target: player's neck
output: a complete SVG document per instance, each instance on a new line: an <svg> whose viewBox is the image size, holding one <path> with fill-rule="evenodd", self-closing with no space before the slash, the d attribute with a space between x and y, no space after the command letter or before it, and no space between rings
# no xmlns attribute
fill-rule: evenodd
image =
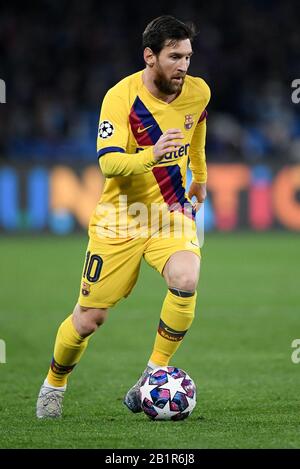
<svg viewBox="0 0 300 469"><path fill-rule="evenodd" d="M156 98L167 103L170 103L177 98L177 96L181 93L176 93L172 95L168 95L161 92L157 87L154 82L153 76L152 75L148 69L146 68L143 72L142 76L142 80L144 85L147 89L151 95L152 95Z"/></svg>

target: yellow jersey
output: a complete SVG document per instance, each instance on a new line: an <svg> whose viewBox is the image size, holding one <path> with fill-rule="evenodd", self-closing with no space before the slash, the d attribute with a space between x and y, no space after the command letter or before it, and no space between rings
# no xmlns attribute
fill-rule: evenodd
<svg viewBox="0 0 300 469"><path fill-rule="evenodd" d="M203 79L187 75L180 94L169 104L152 95L144 85L142 77L143 72L140 71L122 80L109 90L104 98L101 109L97 142L97 149L100 167L106 179L100 200L90 220L89 235L96 240L98 236L120 239L129 238L128 225L133 221L140 204L149 210L152 204L164 204L171 211L181 211L188 216L194 217L193 209L184 212L184 207L191 205L185 192L186 174L188 161L195 182L206 182L207 174L206 169L205 146L207 105L210 98L210 89ZM184 136L181 146L175 151L167 152L161 161L156 163L153 156L153 147L163 133L170 128L180 128Z"/></svg>

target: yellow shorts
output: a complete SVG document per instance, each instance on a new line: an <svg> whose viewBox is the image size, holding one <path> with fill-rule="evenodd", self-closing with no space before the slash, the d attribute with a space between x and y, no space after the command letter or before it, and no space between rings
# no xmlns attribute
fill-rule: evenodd
<svg viewBox="0 0 300 469"><path fill-rule="evenodd" d="M82 307L97 308L106 308L111 307L124 297L128 297L136 282L138 277L141 261L143 257L149 265L156 269L161 275L165 265L171 255L179 251L189 251L193 252L200 257L200 250L195 225L193 222L193 229L183 236L179 237L174 236L166 237L153 237L145 238L139 237L131 239L117 240L112 240L109 238L90 239L87 249L83 271L78 302Z"/></svg>

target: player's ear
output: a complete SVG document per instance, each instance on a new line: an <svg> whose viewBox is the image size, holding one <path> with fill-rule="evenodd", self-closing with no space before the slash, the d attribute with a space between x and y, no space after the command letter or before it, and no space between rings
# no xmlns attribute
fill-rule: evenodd
<svg viewBox="0 0 300 469"><path fill-rule="evenodd" d="M149 67L153 67L155 62L155 56L152 50L148 47L147 46L144 50L144 60L147 66L148 65Z"/></svg>

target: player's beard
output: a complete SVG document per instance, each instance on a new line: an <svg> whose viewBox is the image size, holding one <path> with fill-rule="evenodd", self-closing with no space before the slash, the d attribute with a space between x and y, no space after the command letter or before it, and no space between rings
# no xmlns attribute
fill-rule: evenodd
<svg viewBox="0 0 300 469"><path fill-rule="evenodd" d="M154 80L154 83L160 92L166 95L169 95L178 94L181 92L184 81L184 75L183 77L181 76L182 80L177 82L172 79L168 79L161 69L156 71L157 72L156 76Z"/></svg>

